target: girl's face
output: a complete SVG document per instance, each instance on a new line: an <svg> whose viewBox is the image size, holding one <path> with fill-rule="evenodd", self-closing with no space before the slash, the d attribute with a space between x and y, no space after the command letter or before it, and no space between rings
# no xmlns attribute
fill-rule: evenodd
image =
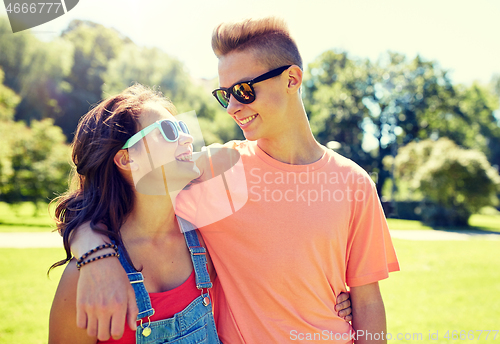
<svg viewBox="0 0 500 344"><path fill-rule="evenodd" d="M178 191L182 190L190 181L198 177L200 172L192 160L193 146L193 137L179 129L178 122L172 114L159 103L148 103L144 108L139 119L141 130L148 127L158 121L168 120L172 122L177 126L178 138L175 142L170 142L165 139L159 128L154 128L152 131L145 135L143 139L129 149L130 158L133 162L132 174L137 191L141 193L158 195Z"/></svg>

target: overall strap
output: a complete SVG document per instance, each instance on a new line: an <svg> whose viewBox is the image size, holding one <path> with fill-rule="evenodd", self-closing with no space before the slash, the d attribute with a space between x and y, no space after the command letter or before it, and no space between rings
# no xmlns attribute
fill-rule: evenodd
<svg viewBox="0 0 500 344"><path fill-rule="evenodd" d="M136 301L139 312L137 318L139 320L145 317L152 316L154 313L148 293L144 285L144 279L142 273L136 271L134 268L127 260L120 245L118 245L119 260L125 271L133 288L135 293Z"/></svg>
<svg viewBox="0 0 500 344"><path fill-rule="evenodd" d="M208 289L212 287L209 274L207 269L207 265L206 250L202 245L201 247L196 231L196 227L191 223L178 216L177 215L178 222L181 229L184 235L186 243L190 252L192 261L194 267L196 279L196 284L198 289Z"/></svg>

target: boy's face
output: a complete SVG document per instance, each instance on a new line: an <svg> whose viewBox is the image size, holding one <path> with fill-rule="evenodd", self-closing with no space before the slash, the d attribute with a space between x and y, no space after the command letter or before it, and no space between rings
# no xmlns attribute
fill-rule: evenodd
<svg viewBox="0 0 500 344"><path fill-rule="evenodd" d="M287 119L285 115L288 102L287 91L287 70L284 73L276 77L254 84L255 96L255 100L249 104L244 104L239 102L231 95L227 111L239 126L248 140L269 139L273 139L283 131L287 123ZM245 51L241 52L233 52L220 58L219 61L219 81L220 87L230 87L238 82L248 81L265 73L272 69L260 63L254 56L252 52Z"/></svg>

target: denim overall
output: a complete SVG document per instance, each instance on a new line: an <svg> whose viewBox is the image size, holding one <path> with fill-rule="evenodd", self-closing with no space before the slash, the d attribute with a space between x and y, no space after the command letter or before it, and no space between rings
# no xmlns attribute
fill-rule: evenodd
<svg viewBox="0 0 500 344"><path fill-rule="evenodd" d="M214 344L220 344L216 330L210 297L207 290L212 287L207 268L206 251L200 244L194 227L190 222L178 217L178 221L190 252L195 274L197 287L200 291L200 295L183 310L175 314L172 318L151 322L149 318L154 313L148 293L145 288L142 274L134 269L127 261L119 248L120 255L119 259L127 274L135 292L139 313L137 319L140 323L136 332L136 344L159 344L164 343L187 344L201 343Z"/></svg>

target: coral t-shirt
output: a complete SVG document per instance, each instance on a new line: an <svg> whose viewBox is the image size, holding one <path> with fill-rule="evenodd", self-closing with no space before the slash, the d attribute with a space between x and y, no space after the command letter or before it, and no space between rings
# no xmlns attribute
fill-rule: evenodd
<svg viewBox="0 0 500 344"><path fill-rule="evenodd" d="M350 343L351 325L339 317L334 309L337 295L348 287L360 286L387 278L390 271L398 271L399 267L386 222L376 191L375 185L368 174L353 162L326 148L320 160L308 165L291 165L280 162L270 157L252 141L231 141L224 146L239 150L247 187L242 188L241 181L236 188L230 188L241 176L231 176L232 170L225 173L229 201L245 199L241 194L246 189L248 200L236 212L200 229L218 275L214 288L214 306L219 335L223 343L254 343L315 342ZM211 190L201 196L192 189L181 193L176 211L183 217L193 222L201 222L195 209L211 207L204 204L220 197Z"/></svg>

